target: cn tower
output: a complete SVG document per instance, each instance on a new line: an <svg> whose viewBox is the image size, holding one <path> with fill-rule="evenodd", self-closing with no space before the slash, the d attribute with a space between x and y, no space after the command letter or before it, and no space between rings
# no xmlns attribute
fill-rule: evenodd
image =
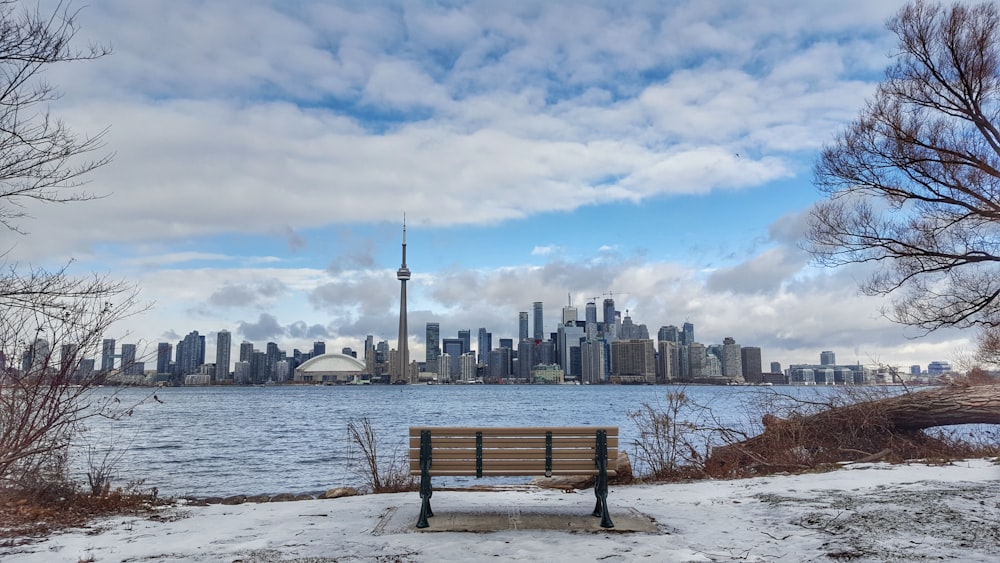
<svg viewBox="0 0 1000 563"><path fill-rule="evenodd" d="M399 326L397 349L397 354L399 365L399 376L404 381L409 383L408 370L409 365L408 354L408 336L406 290L406 282L411 278L411 273L406 264L406 236L405 217L404 215L403 227L402 250L402 263L397 272L397 278L401 283Z"/></svg>

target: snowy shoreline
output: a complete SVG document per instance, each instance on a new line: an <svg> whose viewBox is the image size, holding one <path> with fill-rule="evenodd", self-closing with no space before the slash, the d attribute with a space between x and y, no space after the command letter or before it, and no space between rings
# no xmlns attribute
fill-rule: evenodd
<svg viewBox="0 0 1000 563"><path fill-rule="evenodd" d="M759 477L736 480L612 486L608 499L612 516L640 515L653 525L649 531L591 529L587 515L594 501L592 489L568 492L530 487L493 490L436 491L432 502L440 525L420 532L414 526L420 503L417 492L284 502L174 506L152 517L115 517L94 522L88 529L67 531L20 547L0 547L0 558L9 562L90 561L241 561L245 562L320 561L629 561L878 561L940 559L986 562L1000 559L1000 467L994 460L976 459L943 464L856 464L826 473ZM456 513L482 513L506 524L497 529L477 532L449 530L446 518ZM515 516L535 512L559 517L570 526L561 530L507 526L506 522L532 522Z"/></svg>

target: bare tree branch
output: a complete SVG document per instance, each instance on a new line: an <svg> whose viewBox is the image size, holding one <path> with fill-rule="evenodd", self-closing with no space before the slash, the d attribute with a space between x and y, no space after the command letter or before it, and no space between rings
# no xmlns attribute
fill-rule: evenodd
<svg viewBox="0 0 1000 563"><path fill-rule="evenodd" d="M836 266L854 263L874 263L878 268L860 287L868 294L894 297L887 313L893 320L929 331L948 326L1000 326L1000 130L1000 13L995 3L947 6L918 0L904 7L886 26L897 35L899 51L876 92L856 120L825 149L816 167L816 184L829 198L813 208L806 246L820 265Z"/></svg>

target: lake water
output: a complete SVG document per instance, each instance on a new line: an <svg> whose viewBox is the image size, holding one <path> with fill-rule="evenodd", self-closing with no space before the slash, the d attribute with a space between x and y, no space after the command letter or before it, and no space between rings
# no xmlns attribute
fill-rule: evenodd
<svg viewBox="0 0 1000 563"><path fill-rule="evenodd" d="M348 464L360 462L360 452L348 440L347 422L369 418L386 455L395 449L404 455L408 426L417 425L543 426L618 425L621 433L621 447L631 453L631 444L639 432L626 413L647 404L665 407L667 392L683 390L695 403L711 408L699 416L714 416L723 424L744 425L758 413L749 413L745 403L776 392L794 395L824 393L830 389L793 387L630 386L510 385L410 385L388 386L179 387L152 389L97 389L96 393L116 393L115 403L133 411L131 415L118 420L95 418L88 420L83 442L75 447L72 463L78 477L87 465L85 451L102 452L110 447L123 456L115 462L115 487L142 478L145 487L157 487L162 496L218 496L288 492L315 492L338 486L359 486L363 481Z"/></svg>

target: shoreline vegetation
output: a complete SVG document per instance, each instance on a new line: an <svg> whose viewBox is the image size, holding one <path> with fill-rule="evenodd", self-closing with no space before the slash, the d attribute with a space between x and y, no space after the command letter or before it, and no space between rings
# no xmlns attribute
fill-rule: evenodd
<svg viewBox="0 0 1000 563"><path fill-rule="evenodd" d="M824 399L807 401L775 391L753 406L764 431L754 435L726 426L705 415L705 407L694 403L682 390L667 393L665 402L645 405L627 414L639 432L632 444L622 444L618 466L630 468L611 483L618 486L727 480L761 476L821 473L851 465L875 462L947 464L962 459L1000 459L1000 435L992 426L973 442L964 433L925 433L932 424L916 428L899 423L901 413L925 412L952 394L982 398L979 411L971 410L959 400L947 410L954 415L943 424L961 423L977 412L986 413L973 423L1000 419L1000 387L988 379L967 379L947 387L893 395L884 390L847 388ZM84 527L96 519L118 515L150 516L168 506L201 506L275 503L339 498L375 493L417 492L416 483L399 451L387 448L367 419L352 421L352 441L366 456L353 470L358 487L337 487L324 491L214 497L161 498L156 488L137 481L112 489L113 461L100 468L102 486L85 490L69 479L65 465L33 481L0 490L0 546L38 541L56 531ZM531 485L572 491L589 488L588 478L560 480L534 480ZM482 490L492 488L487 481L483 486L444 488L440 490ZM934 402L910 400L935 396ZM819 424L821 433L809 429Z"/></svg>

